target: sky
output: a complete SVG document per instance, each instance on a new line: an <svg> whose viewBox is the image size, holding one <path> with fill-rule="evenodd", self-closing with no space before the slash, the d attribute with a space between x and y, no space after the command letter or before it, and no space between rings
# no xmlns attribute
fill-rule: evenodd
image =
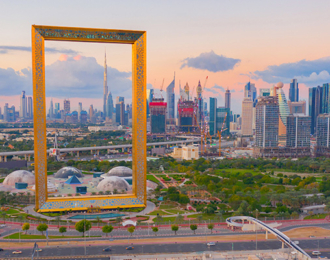
<svg viewBox="0 0 330 260"><path fill-rule="evenodd" d="M164 90L173 79L175 72L176 94L179 95L179 82L183 88L187 81L191 90L195 92L199 79L203 87L206 77L208 78L203 94L207 101L209 97L217 97L219 106L224 106L224 92L228 87L232 93L232 109L234 113L241 113L241 103L244 85L250 80L258 88L268 88L280 81L284 82L284 90L287 94L291 78L297 78L300 90L300 100L307 100L308 88L330 82L330 54L328 44L330 40L330 17L328 13L330 1L319 0L315 1L294 0L286 1L238 0L226 1L196 0L164 1L82 1L14 1L0 0L0 33L0 108L6 103L19 107L19 95L23 89L28 95L32 95L31 60L31 24L44 25L136 30L147 31L147 78L148 88L160 89L164 79ZM46 91L47 101L61 102L65 98L70 98L74 110L80 100L83 104L83 109L87 109L91 103L97 108L102 109L104 52L107 52L108 76L108 85L115 99L116 95L124 96L129 103L131 99L131 46L114 44L58 42L46 41ZM166 95L157 90L157 96Z"/></svg>

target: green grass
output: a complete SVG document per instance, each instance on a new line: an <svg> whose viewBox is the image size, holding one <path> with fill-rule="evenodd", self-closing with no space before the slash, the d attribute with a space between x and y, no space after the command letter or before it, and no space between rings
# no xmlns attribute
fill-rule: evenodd
<svg viewBox="0 0 330 260"><path fill-rule="evenodd" d="M170 210L165 210L168 212L174 214L178 214L178 213L182 214L186 212L185 211L177 209L168 209Z"/></svg>
<svg viewBox="0 0 330 260"><path fill-rule="evenodd" d="M309 219L323 219L328 215L326 214L318 214L316 215L308 216L303 219L307 219L305 220Z"/></svg>
<svg viewBox="0 0 330 260"><path fill-rule="evenodd" d="M149 213L148 215L150 215L154 216L155 215L156 216L158 214L162 216L163 215L169 215L167 214L161 210L156 210L154 211Z"/></svg>
<svg viewBox="0 0 330 260"><path fill-rule="evenodd" d="M165 209L165 210L169 209L173 209L177 207L177 204L175 203L170 203L164 204L162 203L159 208L161 209Z"/></svg>
<svg viewBox="0 0 330 260"><path fill-rule="evenodd" d="M47 171L47 175L53 175L55 173L52 171Z"/></svg>
<svg viewBox="0 0 330 260"><path fill-rule="evenodd" d="M158 184L160 184L160 182L154 177L156 176L151 175L147 175L147 180L154 182Z"/></svg>
<svg viewBox="0 0 330 260"><path fill-rule="evenodd" d="M4 183L3 182L5 178L1 178L0 181L0 183Z"/></svg>
<svg viewBox="0 0 330 260"><path fill-rule="evenodd" d="M46 239L46 236L40 235L28 235L21 233L20 236L21 239ZM51 239L68 238L80 238L83 236L50 236L47 238ZM19 233L15 233L8 236L4 237L4 239L19 239ZM101 237L99 236L92 236L95 237Z"/></svg>
<svg viewBox="0 0 330 260"><path fill-rule="evenodd" d="M202 215L202 220L214 220L218 221L219 220L217 216L215 214L211 214L202 213L198 214L188 215L187 218L196 218L196 220L199 215ZM226 219L231 214L225 214L222 216L222 220Z"/></svg>
<svg viewBox="0 0 330 260"><path fill-rule="evenodd" d="M176 219L176 217L163 217L163 221L161 221L161 223L165 223L163 222L165 221L169 222L168 221L174 222ZM155 223L155 220L154 221Z"/></svg>
<svg viewBox="0 0 330 260"><path fill-rule="evenodd" d="M0 214L4 212L5 213L8 215L11 214L9 215L14 214L20 213L19 212L19 211L14 209L10 209L12 208L8 209L7 211L0 211Z"/></svg>

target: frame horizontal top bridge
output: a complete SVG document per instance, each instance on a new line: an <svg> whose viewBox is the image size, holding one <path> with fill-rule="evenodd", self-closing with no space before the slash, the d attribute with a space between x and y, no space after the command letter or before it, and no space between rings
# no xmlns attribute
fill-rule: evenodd
<svg viewBox="0 0 330 260"><path fill-rule="evenodd" d="M68 41L91 42L104 42L115 43L132 44L138 40L146 31L121 30L103 29L85 28L69 27L45 26L33 25L32 27L46 40L63 41Z"/></svg>

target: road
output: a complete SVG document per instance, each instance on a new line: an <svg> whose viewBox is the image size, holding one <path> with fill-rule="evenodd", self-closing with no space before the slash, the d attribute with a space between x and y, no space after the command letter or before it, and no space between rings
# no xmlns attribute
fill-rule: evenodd
<svg viewBox="0 0 330 260"><path fill-rule="evenodd" d="M260 241L256 243L255 241L247 242L240 241L231 243L232 242L227 242L223 243L215 241L213 242L217 242L215 246L207 246L206 242L204 243L185 243L171 244L167 243L161 244L144 244L134 245L134 250L126 250L126 248L129 244L125 245L110 245L115 242L108 241L103 245L90 247L87 242L86 249L86 255L109 255L142 254L151 254L174 253L194 252L211 251L229 251L262 250L278 249L281 248L281 242L274 240L270 240L268 241ZM85 246L75 247L69 245L64 247L57 247L41 248L44 250L38 254L40 256L78 256L85 255ZM299 246L304 249L308 249L308 254L313 250L320 250L325 249L325 251L329 251L330 240L326 239L316 240L318 239L299 240ZM0 258L13 257L12 250L6 250L0 253ZM27 257L31 256L31 249L22 249L22 254L15 256L20 257ZM109 246L111 246L112 252L104 252L103 249ZM330 252L323 252L321 256L330 256Z"/></svg>

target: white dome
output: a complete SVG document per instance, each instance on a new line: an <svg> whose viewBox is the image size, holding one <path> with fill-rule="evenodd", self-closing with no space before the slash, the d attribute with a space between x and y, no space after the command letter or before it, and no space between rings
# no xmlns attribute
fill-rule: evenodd
<svg viewBox="0 0 330 260"><path fill-rule="evenodd" d="M107 177L105 178L98 184L97 189L101 191L109 191L113 192L115 189L120 192L121 191L123 190L126 191L130 190L130 187L128 183L125 179L115 176L110 176L112 177Z"/></svg>
<svg viewBox="0 0 330 260"><path fill-rule="evenodd" d="M69 167L64 167L57 171L54 175L55 178L65 178L65 179L71 176L76 175L76 177L84 177L84 176L80 170L74 167L67 166Z"/></svg>
<svg viewBox="0 0 330 260"><path fill-rule="evenodd" d="M28 171L24 170L18 170L11 173L4 179L3 184L4 185L15 186L15 183L20 183L18 182L24 183L28 183L26 184L31 185L35 184L35 178L34 174Z"/></svg>
<svg viewBox="0 0 330 260"><path fill-rule="evenodd" d="M119 167L115 167L108 171L110 172L107 173L102 175L101 177L105 178L106 177L114 176L123 177L131 177L132 175L132 169L129 168L124 166L117 166Z"/></svg>

